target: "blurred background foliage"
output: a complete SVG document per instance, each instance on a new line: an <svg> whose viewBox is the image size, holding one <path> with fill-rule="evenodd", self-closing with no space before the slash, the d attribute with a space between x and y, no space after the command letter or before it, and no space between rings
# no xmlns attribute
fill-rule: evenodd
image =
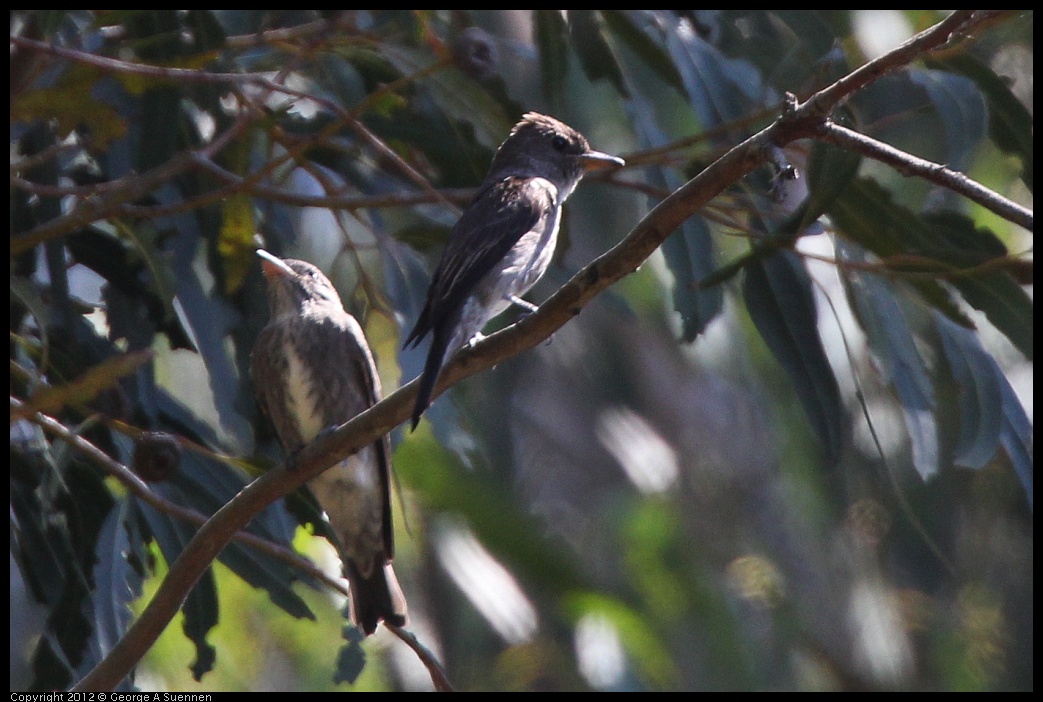
<svg viewBox="0 0 1043 702"><path fill-rule="evenodd" d="M949 191L833 146L801 140L784 149L800 178L784 181L763 168L729 189L677 231L641 269L606 292L545 344L456 386L437 401L416 433L395 432L397 569L411 607L411 630L443 663L451 683L462 690L827 689L1032 689L1032 234ZM531 296L536 303L624 236L654 204L779 113L785 92L805 96L944 17L937 11L11 11L11 392L27 406L11 412L11 689L61 690L82 677L114 643L196 527L144 501L84 455L23 419L43 411L135 471L161 499L210 514L281 454L253 399L247 371L251 346L268 313L254 247L313 262L328 272L373 344L387 394L419 373L423 351L402 351L446 235L511 125L528 109L551 113L584 132L595 148L627 157L626 169L585 183L568 203L556 263ZM343 598L292 563L238 542L228 547L125 687L162 690L284 689L429 689L432 682L411 651L384 630L360 645L344 632ZM1032 206L1032 12L1007 14L974 36L876 81L847 100L835 119L916 156L949 165L1019 203ZM250 531L339 570L305 499L298 495L255 518Z"/></svg>

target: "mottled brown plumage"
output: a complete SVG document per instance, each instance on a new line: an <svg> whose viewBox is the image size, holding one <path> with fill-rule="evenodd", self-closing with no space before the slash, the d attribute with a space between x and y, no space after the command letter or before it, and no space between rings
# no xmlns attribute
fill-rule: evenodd
<svg viewBox="0 0 1043 702"><path fill-rule="evenodd" d="M259 250L269 287L270 320L259 336L252 354L251 373L259 405L271 420L287 456L291 457L325 429L341 424L373 405L382 397L375 363L360 325L344 309L333 285L313 264L290 259L282 260ZM352 620L367 634L373 633L380 619L400 626L406 622L406 604L391 565L393 548L390 495L390 446L386 436L309 481L307 485L326 514L336 536L351 589Z"/></svg>

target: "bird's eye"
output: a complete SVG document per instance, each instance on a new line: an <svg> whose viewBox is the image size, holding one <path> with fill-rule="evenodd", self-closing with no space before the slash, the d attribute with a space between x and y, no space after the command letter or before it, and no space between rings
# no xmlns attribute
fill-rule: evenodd
<svg viewBox="0 0 1043 702"><path fill-rule="evenodd" d="M569 143L567 137L560 135L553 135L551 143L554 148L559 151L565 151Z"/></svg>

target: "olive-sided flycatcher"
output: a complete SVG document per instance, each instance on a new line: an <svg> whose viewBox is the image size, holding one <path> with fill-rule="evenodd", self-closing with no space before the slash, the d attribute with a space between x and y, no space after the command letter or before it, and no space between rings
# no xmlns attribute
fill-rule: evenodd
<svg viewBox="0 0 1043 702"><path fill-rule="evenodd" d="M381 399L381 389L373 356L358 321L344 309L335 288L317 267L302 261L278 258L264 251L258 251L269 288L270 320L259 336L252 353L251 375L259 404L272 422L285 453L290 458L324 430L347 421ZM350 585L351 618L368 635L374 631L380 619L400 627L406 623L406 603L392 568L393 542L390 494L390 446L386 435L309 481L308 486L330 522Z"/></svg>
<svg viewBox="0 0 1043 702"><path fill-rule="evenodd" d="M405 344L415 346L429 333L433 334L412 418L414 430L429 404L438 376L449 356L466 343L478 337L485 324L513 303L531 312L538 308L521 298L545 272L554 254L563 203L587 171L625 165L622 159L591 149L586 137L567 125L546 115L531 112L524 115L497 150L484 183L451 232L428 292L425 305Z"/></svg>

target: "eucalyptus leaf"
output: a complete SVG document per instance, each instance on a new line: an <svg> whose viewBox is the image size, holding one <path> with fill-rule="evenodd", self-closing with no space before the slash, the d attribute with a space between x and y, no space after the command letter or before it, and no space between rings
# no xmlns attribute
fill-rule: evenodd
<svg viewBox="0 0 1043 702"><path fill-rule="evenodd" d="M189 593L182 607L184 618L184 632L196 649L196 658L191 667L193 676L198 682L204 674L212 669L216 658L216 650L205 638L218 621L218 601L216 583L212 569L208 568L201 576ZM145 505L138 505L140 517L154 539L168 564L174 563L195 531L194 527L174 519Z"/></svg>
<svg viewBox="0 0 1043 702"><path fill-rule="evenodd" d="M713 271L716 258L716 250L707 225L702 218L690 218L662 244L661 249L667 266L674 275L672 297L674 308L682 318L682 340L692 342L720 312L723 306L724 295L722 286L701 287L698 283Z"/></svg>
<svg viewBox="0 0 1043 702"><path fill-rule="evenodd" d="M1031 509L1034 503L1034 492L1033 427L1013 390L1007 385L1001 385L1004 411L1001 442L1025 491L1027 501Z"/></svg>
<svg viewBox="0 0 1043 702"><path fill-rule="evenodd" d="M362 644L363 636L358 628L352 625L347 625L342 630L345 643L338 652L337 661L333 679L335 683L346 682L350 684L354 684L363 671L367 659L366 652Z"/></svg>
<svg viewBox="0 0 1043 702"><path fill-rule="evenodd" d="M923 479L933 477L940 468L940 447L939 432L935 413L935 394L929 371L917 348L915 336L893 288L880 278L869 273L851 271L845 279L847 291L854 311L867 337L867 342L877 361L877 367L885 383L891 386L899 401L912 447L913 464ZM842 260L859 264L867 261L863 253L849 244L838 242L837 250Z"/></svg>
<svg viewBox="0 0 1043 702"><path fill-rule="evenodd" d="M753 260L746 266L743 290L747 308L759 333L788 376L816 435L823 447L830 462L838 460L842 446L844 410L837 383L818 334L816 311L810 278L795 254L781 250L765 258Z"/></svg>
<svg viewBox="0 0 1043 702"><path fill-rule="evenodd" d="M955 170L966 170L969 160L987 131L987 114L985 102L976 85L970 80L962 76L944 71L913 69L906 72L912 82L924 89L944 128L948 150L944 162Z"/></svg>
<svg viewBox="0 0 1043 702"><path fill-rule="evenodd" d="M685 95L685 89L683 79L663 46L657 42L639 25L642 21L649 22L646 15L620 10L601 10L600 14L609 30L635 52L644 64L650 68L668 85Z"/></svg>
<svg viewBox="0 0 1043 702"><path fill-rule="evenodd" d="M618 92L625 98L630 95L616 57L605 36L603 21L595 10L568 10L568 25L573 47L588 78L593 82L603 78L608 79Z"/></svg>
<svg viewBox="0 0 1043 702"><path fill-rule="evenodd" d="M568 27L559 10L549 9L545 10L534 10L534 36L539 56L539 60L544 96L554 104L563 104L565 80L568 64Z"/></svg>
<svg viewBox="0 0 1043 702"><path fill-rule="evenodd" d="M724 296L721 285L701 286L700 282L716 271L717 249L705 219L698 215L688 218L660 247L665 263L675 278L672 292L673 306L682 319L682 338L688 342L693 341L722 309ZM658 124L653 106L636 91L628 106L642 142L652 148L664 147L671 140ZM683 181L676 169L663 166L650 166L647 170L650 182L672 192L683 185Z"/></svg>
<svg viewBox="0 0 1043 702"><path fill-rule="evenodd" d="M702 128L708 130L739 118L753 108L759 107L764 92L760 74L752 64L746 60L727 57L697 34L686 22L678 22L666 35L667 49L681 77L692 108L699 117Z"/></svg>
<svg viewBox="0 0 1043 702"><path fill-rule="evenodd" d="M443 70L421 79L423 85L429 89L433 98L446 115L453 120L469 124L474 130L474 138L487 148L494 149L500 144L512 125L500 105L474 81L457 70ZM402 73L407 76L421 73L431 63L428 55L405 46L381 42L380 49L382 55Z"/></svg>
<svg viewBox="0 0 1043 702"><path fill-rule="evenodd" d="M928 59L928 65L958 72L974 81L981 91L987 103L989 134L998 147L1019 158L1023 164L1022 177L1030 192L1033 187L1033 165L1034 157L1033 134L1033 116L1027 107L1012 93L1008 79L1001 76L975 56L964 52Z"/></svg>
<svg viewBox="0 0 1043 702"><path fill-rule="evenodd" d="M80 665L77 675L84 675L105 657L123 637L132 622L131 604L141 595L144 571L145 543L130 501L122 500L110 511L99 533L96 555L97 561L92 571L94 588L91 599L94 630L89 646L89 651ZM128 678L117 688L126 692L134 689Z"/></svg>
<svg viewBox="0 0 1043 702"><path fill-rule="evenodd" d="M959 439L955 451L955 464L974 469L984 467L998 449L1003 415L1001 400L1000 383L1005 382L997 365L981 346L976 336L968 330L935 313L934 320L950 370L960 390L959 397L960 420Z"/></svg>
<svg viewBox="0 0 1043 702"><path fill-rule="evenodd" d="M1015 473L1023 488L1029 505L1033 504L1033 448L1032 425L1023 406L997 362L985 349L976 335L935 313L934 319L948 363L961 389L960 400L960 440L957 448L956 463L971 468L982 468L989 464L1001 447L1006 453Z"/></svg>

